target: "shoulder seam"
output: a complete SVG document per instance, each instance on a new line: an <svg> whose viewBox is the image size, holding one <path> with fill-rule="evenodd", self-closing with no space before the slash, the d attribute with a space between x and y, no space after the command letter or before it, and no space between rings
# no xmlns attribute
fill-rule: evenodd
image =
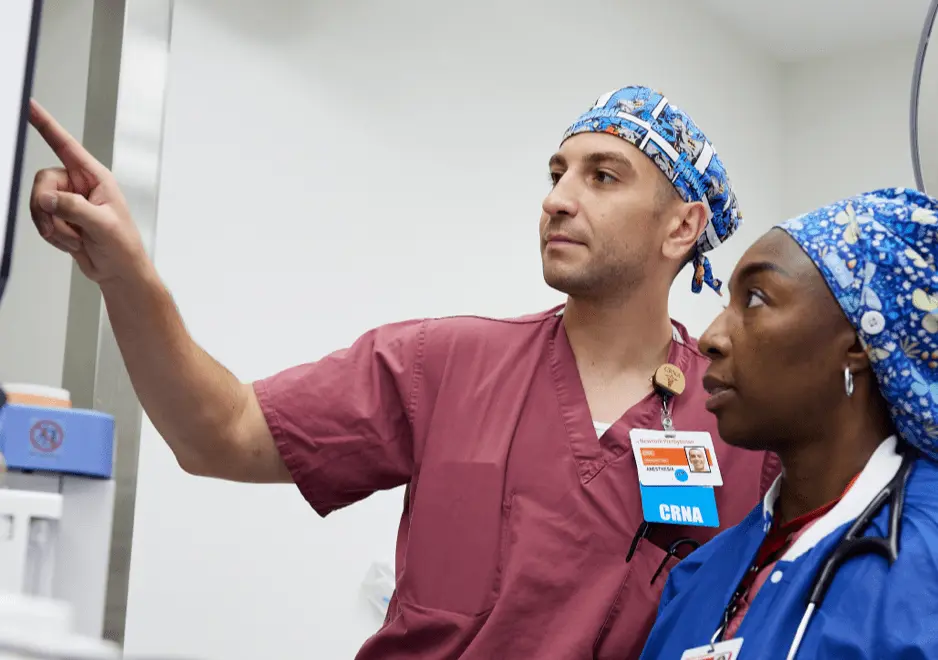
<svg viewBox="0 0 938 660"><path fill-rule="evenodd" d="M431 322L463 319L470 320L470 319L503 324L520 325L536 324L545 322L553 316L548 310L544 312L509 318L499 318L480 315L468 314L461 314L446 316L434 317L426 320Z"/></svg>
<svg viewBox="0 0 938 660"><path fill-rule="evenodd" d="M407 410L412 430L416 425L416 412L417 404L419 399L418 392L423 373L423 364L425 353L425 349L427 332L430 321L425 319L420 325L417 341L417 349L414 362L414 367L411 382L410 392Z"/></svg>

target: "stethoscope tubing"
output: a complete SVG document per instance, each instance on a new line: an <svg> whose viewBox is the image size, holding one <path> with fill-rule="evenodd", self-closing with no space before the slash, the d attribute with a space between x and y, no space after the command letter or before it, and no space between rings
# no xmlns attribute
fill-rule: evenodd
<svg viewBox="0 0 938 660"><path fill-rule="evenodd" d="M864 553L879 554L891 564L898 558L902 511L904 507L905 489L916 460L913 450L907 449L900 468L890 481L877 495L857 518L825 560L820 571L814 577L806 609L789 649L787 660L794 660L813 615L820 607L840 565L851 558ZM860 536L887 503L891 509L886 537Z"/></svg>

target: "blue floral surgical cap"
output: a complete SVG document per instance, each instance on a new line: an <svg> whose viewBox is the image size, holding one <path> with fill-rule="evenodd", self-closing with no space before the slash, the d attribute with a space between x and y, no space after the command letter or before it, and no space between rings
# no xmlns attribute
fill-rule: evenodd
<svg viewBox="0 0 938 660"><path fill-rule="evenodd" d="M879 190L836 202L780 225L804 250L817 266L864 345L898 433L907 442L938 460L938 294L938 201L914 190L900 188Z"/></svg>
<svg viewBox="0 0 938 660"><path fill-rule="evenodd" d="M671 182L681 197L688 202L704 201L708 208L708 225L698 240L694 258L693 292L699 293L704 282L719 294L723 282L713 277L709 260L702 254L719 246L735 232L742 220L735 195L722 162L709 141L687 114L669 102L662 94L646 87L630 86L603 95L566 130L561 142L574 135L586 132L603 132L618 136L638 148L650 158Z"/></svg>

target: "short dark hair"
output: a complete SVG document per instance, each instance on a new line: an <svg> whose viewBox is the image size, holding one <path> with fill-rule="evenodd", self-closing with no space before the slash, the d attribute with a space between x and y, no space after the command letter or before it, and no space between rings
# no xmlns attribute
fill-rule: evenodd
<svg viewBox="0 0 938 660"><path fill-rule="evenodd" d="M657 177L656 196L656 202L659 209L662 209L672 203L683 201L680 195L672 182L663 176Z"/></svg>

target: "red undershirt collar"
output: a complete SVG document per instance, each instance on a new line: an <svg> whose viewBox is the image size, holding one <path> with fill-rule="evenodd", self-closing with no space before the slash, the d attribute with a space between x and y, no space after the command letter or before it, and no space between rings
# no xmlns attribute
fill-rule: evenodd
<svg viewBox="0 0 938 660"><path fill-rule="evenodd" d="M760 571L777 560L790 545L795 535L811 523L822 517L837 505L858 479L859 473L850 482L838 498L816 509L783 524L779 522L780 518L774 517L772 525L761 546L751 569L747 573L743 580L742 587L747 591Z"/></svg>

